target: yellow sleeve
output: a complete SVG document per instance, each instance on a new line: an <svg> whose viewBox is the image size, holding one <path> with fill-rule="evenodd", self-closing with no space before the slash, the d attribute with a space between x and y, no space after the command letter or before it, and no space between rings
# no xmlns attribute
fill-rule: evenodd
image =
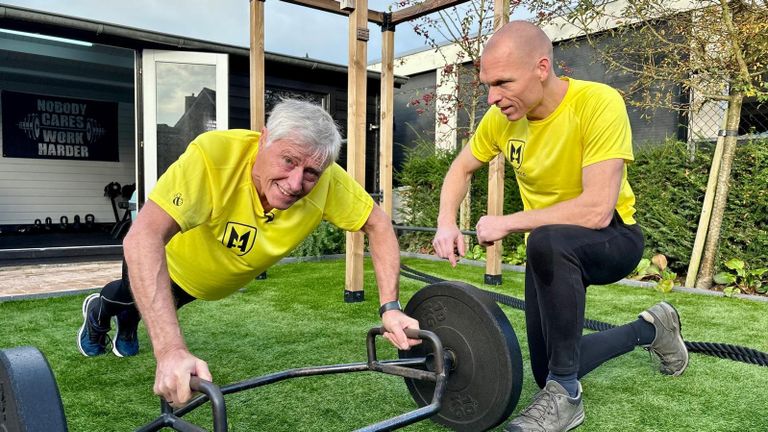
<svg viewBox="0 0 768 432"><path fill-rule="evenodd" d="M205 156L198 146L193 142L181 156L168 169L160 178L150 194L149 199L156 203L176 221L183 232L193 228L207 221L210 217L212 210L212 191L208 169Z"/></svg>
<svg viewBox="0 0 768 432"><path fill-rule="evenodd" d="M498 119L500 114L498 107L492 106L484 115L479 124L469 143L473 156L482 162L489 162L502 151L495 139L500 136L499 131Z"/></svg>
<svg viewBox="0 0 768 432"><path fill-rule="evenodd" d="M583 118L590 119L585 126L585 136L582 167L610 159L622 159L630 161L634 160L632 145L632 134L625 104L620 94L615 90L606 86L589 99L588 105L593 112Z"/></svg>
<svg viewBox="0 0 768 432"><path fill-rule="evenodd" d="M340 228L347 231L359 231L367 220L373 208L374 203L372 198L359 183L354 180L351 176L338 165L334 163L329 168L331 176L328 195L323 212L323 219Z"/></svg>

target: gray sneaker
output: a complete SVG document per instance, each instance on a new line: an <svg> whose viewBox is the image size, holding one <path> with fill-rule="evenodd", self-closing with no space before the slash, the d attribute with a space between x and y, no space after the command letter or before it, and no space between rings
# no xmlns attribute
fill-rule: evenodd
<svg viewBox="0 0 768 432"><path fill-rule="evenodd" d="M582 391L580 383L578 397L572 399L566 390L556 381L551 380L546 383L545 387L534 396L530 405L521 412L519 416L511 421L503 430L510 432L564 432L577 428L584 420L585 415L582 400Z"/></svg>
<svg viewBox="0 0 768 432"><path fill-rule="evenodd" d="M666 302L661 302L638 314L640 318L654 325L656 331L656 335L652 343L644 348L657 355L661 362L659 370L664 374L678 376L682 374L688 365L689 359L688 352L681 333L681 324L679 314L673 306Z"/></svg>

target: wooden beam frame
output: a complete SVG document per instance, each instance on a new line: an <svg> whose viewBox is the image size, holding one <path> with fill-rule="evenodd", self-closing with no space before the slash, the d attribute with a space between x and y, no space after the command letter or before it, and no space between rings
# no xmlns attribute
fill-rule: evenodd
<svg viewBox="0 0 768 432"><path fill-rule="evenodd" d="M382 208L392 217L392 187L393 105L394 81L393 65L394 59L394 29L397 24L408 21L463 3L468 0L425 0L421 3L390 13L384 13L368 9L368 0L353 0L354 8L347 10L341 8L341 3L334 0L281 0L289 3L349 17L349 58L347 148L347 170L359 183L364 183L365 173L366 103L368 21L382 26L382 64L381 87L382 100L380 124L380 177L382 184ZM264 0L251 0L251 65L250 88L251 128L259 131L264 124ZM363 233L347 233L346 291L359 291L363 290ZM501 214L503 201L504 160L493 161L489 173L489 214ZM500 264L501 260L500 241L488 251L488 273L495 272L501 277ZM494 0L496 11L494 22L496 29L508 20L509 0Z"/></svg>
<svg viewBox="0 0 768 432"><path fill-rule="evenodd" d="M347 125L347 172L357 181L361 184L365 185L366 123L367 85L367 43L368 39L367 18L367 0L355 0L355 8L349 16L348 34L349 56L348 64ZM363 290L363 260L364 244L362 232L346 232L346 269L345 290L352 292Z"/></svg>
<svg viewBox="0 0 768 432"><path fill-rule="evenodd" d="M340 2L333 0L281 0L284 2L307 7L335 14L349 16L352 12L341 9ZM384 13L373 10L367 10L367 21L382 25Z"/></svg>
<svg viewBox="0 0 768 432"><path fill-rule="evenodd" d="M500 154L490 162L488 174L488 193L487 214L497 216L503 214L505 162L503 154ZM486 250L486 270L484 278L485 283L491 285L502 285L502 241L498 240ZM494 29L496 30L508 22L509 12L509 0L494 0Z"/></svg>
<svg viewBox="0 0 768 432"><path fill-rule="evenodd" d="M396 11L392 12L392 24L396 25L403 22L412 20L429 14L435 12L466 2L468 0L426 0L421 3Z"/></svg>
<svg viewBox="0 0 768 432"><path fill-rule="evenodd" d="M380 186L382 194L381 207L391 219L393 212L392 178L393 144L394 79L394 28L382 31L382 56L380 121L379 127L380 135L379 164Z"/></svg>
<svg viewBox="0 0 768 432"><path fill-rule="evenodd" d="M250 115L250 129L256 131L260 131L265 124L265 63L264 40L264 0L250 0L250 88L249 92L251 117Z"/></svg>

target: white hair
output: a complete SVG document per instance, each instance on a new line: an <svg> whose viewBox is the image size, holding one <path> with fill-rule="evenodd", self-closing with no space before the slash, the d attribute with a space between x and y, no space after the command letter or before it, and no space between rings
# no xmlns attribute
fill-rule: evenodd
<svg viewBox="0 0 768 432"><path fill-rule="evenodd" d="M266 146L277 140L284 139L291 139L314 150L313 154L323 161L323 167L327 167L338 158L341 145L341 136L337 125L331 116L320 106L309 102L296 99L284 99L274 106L267 121L266 128L268 132Z"/></svg>

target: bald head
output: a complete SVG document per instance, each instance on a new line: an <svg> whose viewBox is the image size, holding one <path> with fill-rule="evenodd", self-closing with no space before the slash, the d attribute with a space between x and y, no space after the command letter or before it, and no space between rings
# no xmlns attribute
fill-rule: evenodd
<svg viewBox="0 0 768 432"><path fill-rule="evenodd" d="M541 119L550 114L557 106L564 96L568 86L567 82L558 79L552 67L553 48L552 43L545 33L538 27L525 21L512 21L501 28L489 39L482 54L479 79L488 86L488 104L497 106L510 122L526 116L530 119Z"/></svg>
<svg viewBox="0 0 768 432"><path fill-rule="evenodd" d="M483 55L499 55L524 61L537 61L542 58L548 58L551 65L553 54L553 49L551 41L545 33L537 26L525 21L511 21L500 28L489 40L485 46Z"/></svg>

